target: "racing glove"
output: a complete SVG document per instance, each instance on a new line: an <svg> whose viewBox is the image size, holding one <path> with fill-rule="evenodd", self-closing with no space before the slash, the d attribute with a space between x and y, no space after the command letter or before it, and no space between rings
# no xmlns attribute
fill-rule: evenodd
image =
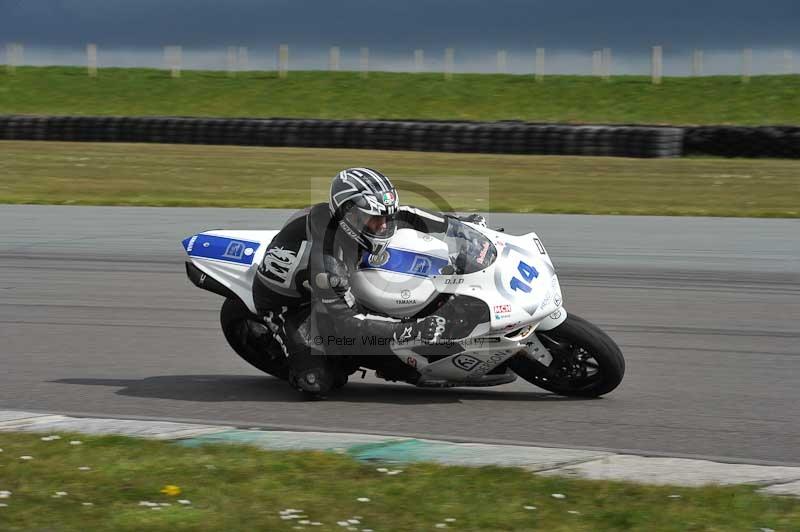
<svg viewBox="0 0 800 532"><path fill-rule="evenodd" d="M458 218L462 221L472 223L483 227L487 227L487 223L485 217L479 214L472 214L467 216Z"/></svg>
<svg viewBox="0 0 800 532"><path fill-rule="evenodd" d="M413 322L404 324L402 332L398 335L396 332L394 336L395 341L402 343L406 341L419 340L426 342L435 343L445 337L447 321L443 316L431 315Z"/></svg>
<svg viewBox="0 0 800 532"><path fill-rule="evenodd" d="M445 334L447 322L446 318L436 315L432 315L418 320L417 324L420 339L427 342L436 342L445 337Z"/></svg>

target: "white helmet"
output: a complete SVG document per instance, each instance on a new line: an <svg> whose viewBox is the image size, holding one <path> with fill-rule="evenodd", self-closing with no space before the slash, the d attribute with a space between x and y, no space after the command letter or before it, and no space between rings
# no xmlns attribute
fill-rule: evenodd
<svg viewBox="0 0 800 532"><path fill-rule="evenodd" d="M332 181L329 202L331 213L345 233L375 255L382 253L386 248L390 239L394 235L396 228L395 216L399 206L397 191L387 177L379 172L368 168L350 168L340 172Z"/></svg>

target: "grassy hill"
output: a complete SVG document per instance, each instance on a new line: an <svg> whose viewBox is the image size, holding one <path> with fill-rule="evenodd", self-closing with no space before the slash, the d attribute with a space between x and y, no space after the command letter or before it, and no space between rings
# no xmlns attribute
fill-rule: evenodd
<svg viewBox="0 0 800 532"><path fill-rule="evenodd" d="M401 202L439 210L464 210L557 213L777 217L800 218L800 184L797 161L770 159L717 159L713 158L631 159L608 157L573 157L354 150L146 144L1 141L0 150L0 203L165 206L271 207L301 207L325 199L332 175L349 166L368 165L386 172L401 191Z"/></svg>
<svg viewBox="0 0 800 532"><path fill-rule="evenodd" d="M21 67L12 75L0 70L0 114L157 115L344 118L399 118L489 120L517 119L528 121L587 123L718 124L800 124L800 76L757 76L745 84L736 76L689 78L665 78L661 86L653 86L645 76L619 76L607 81L587 76L549 76L539 84L530 76L471 74L458 74L446 82L441 74L371 73L365 82L354 72L290 72L288 78L280 80L275 72L245 72L233 77L219 71L184 71L179 79L171 79L167 70L103 68L97 78L89 78L82 67Z"/></svg>

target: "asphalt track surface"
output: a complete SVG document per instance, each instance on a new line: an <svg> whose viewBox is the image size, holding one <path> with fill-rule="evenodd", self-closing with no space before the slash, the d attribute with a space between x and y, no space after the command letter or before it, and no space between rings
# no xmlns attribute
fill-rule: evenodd
<svg viewBox="0 0 800 532"><path fill-rule="evenodd" d="M498 442L615 450L657 455L713 457L729 461L800 465L800 220L784 220L536 215L491 215L490 224L518 234L536 229L553 257L561 280L566 308L600 325L620 344L627 360L627 374L619 389L596 401L555 397L521 381L498 388L427 390L360 377L326 402L305 402L285 384L251 369L228 348L217 325L221 298L193 287L185 277L180 239L209 228L269 228L278 227L289 211L86 207L0 206L0 408L107 416L193 420L249 426L397 434L463 441Z"/></svg>

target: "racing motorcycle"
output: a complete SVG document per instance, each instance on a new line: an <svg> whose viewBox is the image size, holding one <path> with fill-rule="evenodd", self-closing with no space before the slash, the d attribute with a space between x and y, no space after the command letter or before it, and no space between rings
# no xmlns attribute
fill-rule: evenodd
<svg viewBox="0 0 800 532"><path fill-rule="evenodd" d="M370 311L395 318L411 319L446 313L461 329L455 339L428 343L400 340L391 348L395 355L335 357L343 375L336 387L343 386L355 371L375 370L377 376L392 381L405 381L420 387L490 386L508 384L520 377L538 387L563 396L596 397L614 390L623 379L625 364L620 348L608 335L588 321L565 311L559 282L549 255L536 232L516 236L449 217L446 232L427 234L408 229L398 229L385 252L375 255L365 253L350 278L351 288L358 303ZM225 337L235 352L254 367L283 380L288 378L287 360L264 321L257 317L251 290L256 271L277 231L212 230L193 235L182 242L187 255L186 274L196 286L225 297L221 312L221 325ZM280 268L281 256L269 257Z"/></svg>

